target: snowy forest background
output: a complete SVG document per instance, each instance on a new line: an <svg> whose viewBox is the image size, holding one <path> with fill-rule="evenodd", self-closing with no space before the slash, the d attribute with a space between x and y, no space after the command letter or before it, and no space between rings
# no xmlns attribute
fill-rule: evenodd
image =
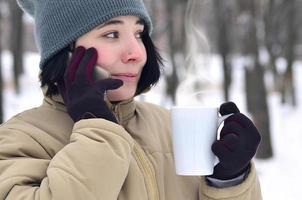
<svg viewBox="0 0 302 200"><path fill-rule="evenodd" d="M302 162L299 158L302 148L302 132L299 125L302 121L302 36L301 32L302 16L302 0L157 0L145 0L154 24L152 37L165 60L163 73L163 77L157 86L150 92L137 98L142 101L147 101L162 105L168 108L176 104L199 104L219 106L224 101L234 101L242 111L251 117L262 133L262 142L258 150L255 160L261 183L264 199L282 199L292 200L299 199L302 193L298 185L302 177ZM38 80L39 71L38 67L39 59L33 36L33 20L18 8L15 0L0 0L0 121L4 122L17 113L29 108L40 105L43 97Z"/></svg>

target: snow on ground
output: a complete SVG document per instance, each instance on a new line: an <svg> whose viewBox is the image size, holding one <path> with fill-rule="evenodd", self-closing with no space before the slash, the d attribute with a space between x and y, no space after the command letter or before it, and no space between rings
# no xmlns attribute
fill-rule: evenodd
<svg viewBox="0 0 302 200"><path fill-rule="evenodd" d="M299 187L302 177L302 160L298 158L302 152L302 132L300 126L302 122L302 63L296 63L294 72L299 105L296 109L289 106L280 106L280 96L275 93L270 93L268 100L269 104L271 123L272 140L274 153L274 158L267 160L255 160L261 184L264 199L271 200L296 200L301 199L302 192ZM43 96L39 87L38 76L39 71L38 66L38 62L39 58L37 54L26 54L25 59L25 74L20 78L21 86L21 93L17 96L13 91L13 87L11 69L11 56L7 51L2 54L4 59L3 66L3 73L5 81L4 96L4 103L5 121L19 112L41 104ZM243 71L239 63L234 72L235 81L232 85L231 99L236 102L241 111L245 112L244 95L243 91L244 87L243 75ZM161 95L163 91L162 82L148 94L141 97L139 99L161 104L168 107L170 101L166 99ZM222 100L220 92L214 91L206 98L218 105ZM211 62L211 73L221 77L220 69L217 64L217 59L214 58Z"/></svg>

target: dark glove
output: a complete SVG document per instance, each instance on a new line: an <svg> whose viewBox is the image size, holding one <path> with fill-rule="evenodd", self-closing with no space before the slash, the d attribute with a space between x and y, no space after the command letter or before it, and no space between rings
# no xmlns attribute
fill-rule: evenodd
<svg viewBox="0 0 302 200"><path fill-rule="evenodd" d="M222 104L219 111L221 115L226 115L231 113L235 113L229 117L224 121L224 125L220 133L220 140L215 141L212 146L212 150L214 154L218 157L220 162L214 167L214 173L210 177L225 180L234 178L244 173L248 168L251 160L255 154L261 139L261 137L257 129L250 119L241 113L237 107L233 102L229 102Z"/></svg>
<svg viewBox="0 0 302 200"><path fill-rule="evenodd" d="M93 71L98 57L97 52L94 48L90 48L87 50L83 47L78 47L73 54L70 63L65 71L64 78L64 82L58 83L58 87L59 91L63 98L67 108L67 111L74 122L76 122L82 119L95 118L102 118L117 123L117 121L115 117L108 107L104 99L104 95L107 90L111 90L116 89L122 86L123 82L117 79L107 79L96 81L93 80Z"/></svg>

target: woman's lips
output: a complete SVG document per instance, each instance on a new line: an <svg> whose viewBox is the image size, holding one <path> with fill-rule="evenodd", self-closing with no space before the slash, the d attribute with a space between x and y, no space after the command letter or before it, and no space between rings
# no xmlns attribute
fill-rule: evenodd
<svg viewBox="0 0 302 200"><path fill-rule="evenodd" d="M117 74L111 74L111 77L114 79L119 79L123 81L126 81L133 82L137 80L137 74L131 73L119 73Z"/></svg>

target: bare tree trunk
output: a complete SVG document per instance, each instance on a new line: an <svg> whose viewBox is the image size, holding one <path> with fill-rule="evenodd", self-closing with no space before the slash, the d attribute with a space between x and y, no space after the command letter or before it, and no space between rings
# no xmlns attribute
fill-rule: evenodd
<svg viewBox="0 0 302 200"><path fill-rule="evenodd" d="M8 0L9 4L11 17L11 39L10 37L11 46L10 46L13 56L13 67L14 81L16 93L20 93L20 88L19 77L23 72L23 22L22 20L23 12L19 7L16 2L15 0Z"/></svg>
<svg viewBox="0 0 302 200"><path fill-rule="evenodd" d="M259 130L262 136L262 141L258 149L256 157L264 159L272 157L273 153L271 144L270 131L269 114L268 110L266 89L264 81L264 75L263 68L260 64L259 59L259 50L258 44L257 29L256 25L257 21L256 16L256 4L254 0L248 0L247 13L248 11L250 17L248 27L249 32L245 39L244 46L245 44L245 51L253 61L252 66L248 66L246 69L246 84L247 100L248 108L253 118L255 124Z"/></svg>
<svg viewBox="0 0 302 200"><path fill-rule="evenodd" d="M270 68L268 68L272 71L274 80L274 88L275 90L279 90L279 80L278 82L279 76L277 71L276 62L277 56L274 50L274 46L276 42L277 41L272 38L274 38L276 34L275 31L274 16L275 15L274 10L275 4L275 0L268 0L266 7L264 16L265 32L265 42L269 55L270 60L269 61Z"/></svg>
<svg viewBox="0 0 302 200"><path fill-rule="evenodd" d="M295 45L297 41L297 31L295 26L296 12L296 4L295 0L286 0L289 5L288 18L288 23L287 21L288 27L287 29L288 31L287 45L286 52L287 68L283 76L283 81L281 93L282 99L282 103L288 102L294 106L297 104L295 90L293 80L293 65L295 58Z"/></svg>
<svg viewBox="0 0 302 200"><path fill-rule="evenodd" d="M184 27L184 19L185 18L181 17L182 21L180 20L176 20L174 19L178 16L185 16L185 13L186 5L185 1L179 0L178 1L172 0L167 0L166 3L166 7L167 13L169 13L167 16L168 31L169 45L169 52L172 64L172 71L171 75L166 75L167 87L166 93L167 91L167 93L171 98L174 103L176 100L176 91L179 84L179 79L177 71L178 67L179 68L184 66L180 66L181 63L176 62L176 56L180 55L184 56L185 52L185 46L186 40L185 42Z"/></svg>
<svg viewBox="0 0 302 200"><path fill-rule="evenodd" d="M217 41L218 51L222 59L223 67L223 72L224 82L223 86L224 96L225 101L229 101L229 89L231 82L231 77L232 69L228 59L229 55L230 47L228 40L228 35L227 26L228 22L227 17L228 17L226 11L224 10L225 8L224 1L219 0L215 0L214 3L216 20L217 34Z"/></svg>
<svg viewBox="0 0 302 200"><path fill-rule="evenodd" d="M271 141L270 132L270 127L268 109L266 99L266 92L263 77L263 70L259 63L256 63L253 70L249 70L250 66L245 68L245 77L246 83L247 99L249 106L250 112L253 117L253 121L260 132L262 137L261 143L258 149L256 157L263 159L269 158L273 156Z"/></svg>
<svg viewBox="0 0 302 200"><path fill-rule="evenodd" d="M167 91L168 97L169 95L174 103L176 100L176 92L179 81L177 74L177 64L175 60L175 56L177 52L176 45L174 42L173 37L174 39L174 34L173 29L174 31L173 20L173 6L170 4L174 2L172 2L168 0L168 4L166 6L168 13L171 13L167 16L168 18L168 29L169 47L169 52L172 64L172 74L166 76L167 86L166 93Z"/></svg>

